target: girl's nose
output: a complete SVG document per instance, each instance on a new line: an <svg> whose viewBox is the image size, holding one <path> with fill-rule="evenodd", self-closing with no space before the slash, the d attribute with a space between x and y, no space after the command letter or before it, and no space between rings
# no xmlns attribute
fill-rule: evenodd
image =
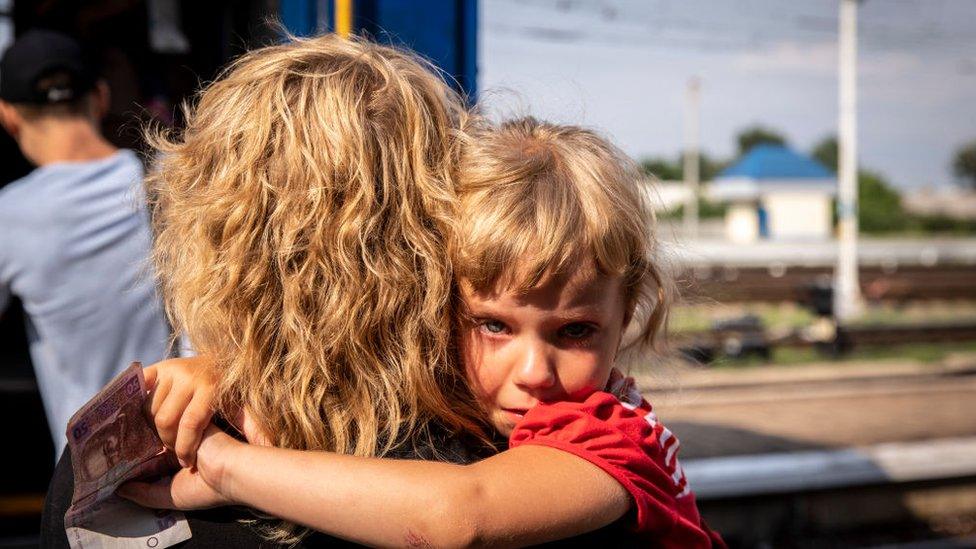
<svg viewBox="0 0 976 549"><path fill-rule="evenodd" d="M519 362L515 378L516 383L524 388L535 390L550 388L555 382L555 374L553 366L543 346L538 344L533 344L525 346L522 358Z"/></svg>

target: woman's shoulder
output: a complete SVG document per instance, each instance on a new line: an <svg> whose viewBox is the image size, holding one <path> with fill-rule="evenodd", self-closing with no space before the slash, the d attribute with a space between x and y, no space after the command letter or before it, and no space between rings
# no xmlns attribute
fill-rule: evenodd
<svg viewBox="0 0 976 549"><path fill-rule="evenodd" d="M407 440L385 456L394 459L411 459L459 464L470 464L485 458L497 452L498 448L507 443L504 439L492 437L493 444L487 443L484 439L473 434L453 431L433 421L423 430L424 434L420 440Z"/></svg>

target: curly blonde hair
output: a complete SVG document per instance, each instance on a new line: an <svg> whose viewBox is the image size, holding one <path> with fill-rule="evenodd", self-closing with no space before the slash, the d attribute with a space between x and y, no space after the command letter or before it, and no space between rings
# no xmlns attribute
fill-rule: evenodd
<svg viewBox="0 0 976 549"><path fill-rule="evenodd" d="M458 226L451 243L456 276L469 282L477 292L500 288L528 291L555 276L592 264L603 274L621 275L633 342L637 348L653 347L662 335L669 305L675 292L672 278L666 275L654 232L655 217L647 202L639 169L622 151L592 131L577 126L553 124L526 117L499 124L472 118L465 132L459 163L459 203Z"/></svg>
<svg viewBox="0 0 976 549"><path fill-rule="evenodd" d="M151 139L161 155L147 182L154 198L155 260L173 327L188 335L195 350L216 359L219 411L246 407L280 447L381 456L405 443L423 444L435 423L455 432L481 433L480 416L450 348L452 273L446 244L455 212L453 143L464 105L428 63L407 52L365 41L327 35L258 49L241 57L200 93L195 107L187 107L187 126L180 136L157 133Z"/></svg>

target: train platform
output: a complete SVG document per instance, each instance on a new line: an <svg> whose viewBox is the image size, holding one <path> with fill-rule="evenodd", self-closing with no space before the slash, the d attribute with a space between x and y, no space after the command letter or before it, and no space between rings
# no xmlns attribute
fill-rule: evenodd
<svg viewBox="0 0 976 549"><path fill-rule="evenodd" d="M932 365L912 360L861 361L784 366L709 369L683 368L638 376L638 382L660 417L682 439L682 457L687 459L832 449L892 442L907 442L976 436L976 415L971 412L976 395L976 354L960 352Z"/></svg>

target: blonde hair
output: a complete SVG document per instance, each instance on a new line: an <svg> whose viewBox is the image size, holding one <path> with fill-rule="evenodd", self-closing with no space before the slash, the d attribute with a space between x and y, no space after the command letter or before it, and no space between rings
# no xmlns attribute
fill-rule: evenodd
<svg viewBox="0 0 976 549"><path fill-rule="evenodd" d="M454 432L480 433L479 416L450 346L452 275L446 241L455 212L453 138L464 104L435 73L431 65L408 53L359 39L346 40L330 35L267 47L246 54L199 94L197 106L187 109L187 126L179 138L157 134L151 140L162 154L149 180L156 233L154 253L169 314L177 331L188 334L194 349L217 360L219 411L246 406L279 446L367 455L384 455L406 442L424 445L434 423Z"/></svg>
<svg viewBox="0 0 976 549"><path fill-rule="evenodd" d="M468 129L460 159L458 192L460 204L459 226L452 244L456 276L467 280L478 292L500 287L523 291L532 289L552 277L576 269L591 259L600 273L622 276L629 318L640 320L634 342L641 346L654 343L664 324L672 290L670 279L662 273L653 231L654 217L640 187L643 180L636 166L617 148L590 130L574 126L550 124L528 117L496 125L480 120Z"/></svg>

